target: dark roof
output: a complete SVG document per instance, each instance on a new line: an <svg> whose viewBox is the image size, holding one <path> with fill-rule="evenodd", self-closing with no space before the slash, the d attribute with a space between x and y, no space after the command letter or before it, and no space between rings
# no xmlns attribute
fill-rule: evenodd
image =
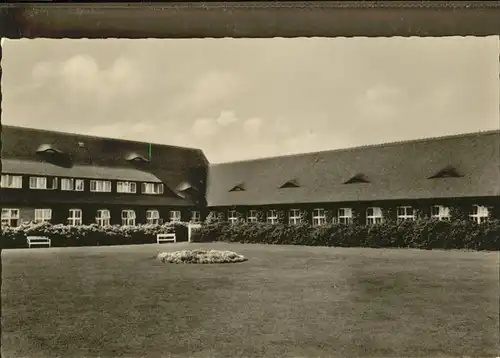
<svg viewBox="0 0 500 358"><path fill-rule="evenodd" d="M161 182L161 180L154 175L150 173L133 168L119 168L84 165L76 165L69 168L61 167L50 163L44 162L26 161L7 159L2 159L2 173L35 175L46 176L84 178L97 179L122 180L148 182Z"/></svg>
<svg viewBox="0 0 500 358"><path fill-rule="evenodd" d="M500 131L481 132L344 149L210 165L207 192L207 202L209 206L255 205L363 201L379 200L493 196L500 196ZM463 177L451 178L427 179L442 170L452 167ZM278 189L287 178L293 178L300 182L300 187L289 189ZM359 174L368 179L369 183L344 183ZM229 191L242 183L246 184L243 191Z"/></svg>
<svg viewBox="0 0 500 358"><path fill-rule="evenodd" d="M138 176L140 172L149 173L151 177L155 177L162 181L168 188L175 188L183 182L191 182L200 189L199 199L204 200L208 160L200 149L187 148L153 143L107 138L14 126L3 125L1 134L2 140L2 160L12 160L32 162L48 162L47 158L42 157L36 152L41 145L50 146L56 148L67 156L70 162L60 167L68 170L80 166L86 167L82 171L87 172L89 167L96 168L116 168L115 173L133 173ZM130 160L129 154L148 158L151 151L151 157L149 162ZM189 203L192 199L179 199ZM70 176L61 172L59 176Z"/></svg>

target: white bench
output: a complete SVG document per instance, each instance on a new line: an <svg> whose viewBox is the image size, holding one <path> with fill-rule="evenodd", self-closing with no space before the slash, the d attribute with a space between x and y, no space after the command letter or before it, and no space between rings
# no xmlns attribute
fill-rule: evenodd
<svg viewBox="0 0 500 358"><path fill-rule="evenodd" d="M157 243L159 244L163 242L176 242L176 234L174 233L167 233L163 234L157 234Z"/></svg>
<svg viewBox="0 0 500 358"><path fill-rule="evenodd" d="M37 236L28 236L27 238L27 242L30 249L32 245L48 245L49 249L51 246L51 239L47 238L49 237Z"/></svg>

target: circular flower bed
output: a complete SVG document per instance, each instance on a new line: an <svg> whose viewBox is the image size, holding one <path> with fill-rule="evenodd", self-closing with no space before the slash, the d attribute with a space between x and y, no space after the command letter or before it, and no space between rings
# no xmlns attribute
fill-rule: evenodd
<svg viewBox="0 0 500 358"><path fill-rule="evenodd" d="M196 249L194 250L184 250L172 252L162 252L157 255L157 259L165 263L177 263L206 264L229 263L242 262L248 260L243 256L231 251L217 250Z"/></svg>

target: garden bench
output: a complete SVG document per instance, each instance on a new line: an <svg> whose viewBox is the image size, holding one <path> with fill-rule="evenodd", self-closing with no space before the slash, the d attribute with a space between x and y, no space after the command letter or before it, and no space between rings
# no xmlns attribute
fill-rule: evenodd
<svg viewBox="0 0 500 358"><path fill-rule="evenodd" d="M188 227L188 242L189 242L193 241L191 239L193 230L195 230L201 228L201 224L189 224Z"/></svg>
<svg viewBox="0 0 500 358"><path fill-rule="evenodd" d="M49 237L39 236L28 236L27 239L28 246L30 249L32 245L48 245L49 249L51 246L51 239L47 238Z"/></svg>
<svg viewBox="0 0 500 358"><path fill-rule="evenodd" d="M163 242L176 242L176 234L174 233L166 233L162 234L157 234L157 243L159 244Z"/></svg>

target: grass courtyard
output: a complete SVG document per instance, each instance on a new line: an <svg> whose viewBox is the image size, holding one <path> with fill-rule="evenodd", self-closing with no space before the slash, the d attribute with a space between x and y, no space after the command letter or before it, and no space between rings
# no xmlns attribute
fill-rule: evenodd
<svg viewBox="0 0 500 358"><path fill-rule="evenodd" d="M495 357L499 355L499 294L498 253L488 252L390 250L231 244L178 244L134 246L3 250L2 257L2 357L354 357ZM206 248L227 249L245 255L250 261L236 264L204 265L165 264L153 259L157 251L178 250L187 248Z"/></svg>

